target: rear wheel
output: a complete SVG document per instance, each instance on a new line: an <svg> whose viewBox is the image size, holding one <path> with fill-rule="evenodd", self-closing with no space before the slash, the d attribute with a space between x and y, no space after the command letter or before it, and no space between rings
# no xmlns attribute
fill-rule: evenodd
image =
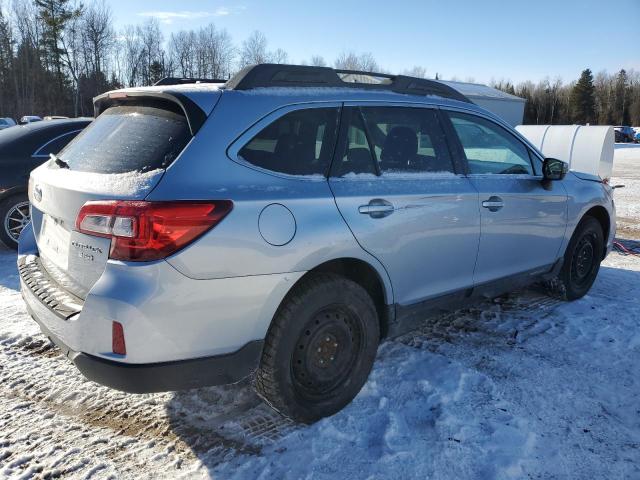
<svg viewBox="0 0 640 480"><path fill-rule="evenodd" d="M334 274L314 274L303 280L287 297L278 311L268 332L260 366L256 376L256 390L272 407L293 420L309 423L338 412L356 396L366 381L374 361L379 341L379 325L376 310L372 300L366 291L354 282Z"/></svg>
<svg viewBox="0 0 640 480"><path fill-rule="evenodd" d="M8 198L0 203L0 240L8 247L14 249L18 249L18 239L21 232L30 220L29 204L28 197L24 194L19 194Z"/></svg>
<svg viewBox="0 0 640 480"><path fill-rule="evenodd" d="M565 254L563 266L559 275L552 283L553 293L566 300L575 300L584 296L590 289L593 284L598 273L604 250L604 236L601 225L595 218L587 216L581 221L569 243Z"/></svg>

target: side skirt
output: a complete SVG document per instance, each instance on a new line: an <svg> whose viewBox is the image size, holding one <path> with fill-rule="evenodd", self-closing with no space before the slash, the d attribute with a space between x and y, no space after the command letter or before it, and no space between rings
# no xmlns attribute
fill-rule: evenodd
<svg viewBox="0 0 640 480"><path fill-rule="evenodd" d="M554 264L521 273L443 295L408 305L395 304L395 320L389 324L388 338L393 338L404 334L416 329L430 316L467 308L484 300L494 298L508 292L523 288L537 282L549 280L558 275L563 263L562 257Z"/></svg>

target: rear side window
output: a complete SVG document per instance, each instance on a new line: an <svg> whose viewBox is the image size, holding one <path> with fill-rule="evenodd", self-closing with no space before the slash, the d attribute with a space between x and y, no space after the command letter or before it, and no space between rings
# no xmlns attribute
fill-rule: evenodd
<svg viewBox="0 0 640 480"><path fill-rule="evenodd" d="M444 133L440 125L436 111L432 109L401 107L362 107L351 112L346 144L346 150L341 162L335 167L337 175L342 176L350 174L372 173L377 170L384 176L396 174L406 175L436 173L453 173L454 171Z"/></svg>
<svg viewBox="0 0 640 480"><path fill-rule="evenodd" d="M439 123L437 113L434 109L422 108L392 107L366 107L361 109L367 131L373 147L374 158L379 162L381 173L453 173L454 171L444 133Z"/></svg>
<svg viewBox="0 0 640 480"><path fill-rule="evenodd" d="M450 118L465 153L471 174L528 174L533 175L533 171L528 150L526 146L503 128L490 121L477 116L454 112L447 112Z"/></svg>
<svg viewBox="0 0 640 480"><path fill-rule="evenodd" d="M276 120L261 131L239 150L239 156L245 161L259 167L276 172L294 175L324 175L328 169L333 152L335 141L339 110L338 108L314 108L294 111Z"/></svg>
<svg viewBox="0 0 640 480"><path fill-rule="evenodd" d="M179 113L160 108L144 106L116 106L108 109L103 113L58 155L73 170L101 173L123 173L135 171L145 172L168 167L182 151L189 141L191 136L186 118Z"/></svg>

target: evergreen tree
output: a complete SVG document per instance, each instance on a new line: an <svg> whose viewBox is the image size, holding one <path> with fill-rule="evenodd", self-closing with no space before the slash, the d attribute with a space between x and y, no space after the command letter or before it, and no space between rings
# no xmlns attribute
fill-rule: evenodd
<svg viewBox="0 0 640 480"><path fill-rule="evenodd" d="M616 78L615 89L614 112L614 123L621 125L628 125L630 120L629 109L629 98L628 78L625 70L621 69Z"/></svg>
<svg viewBox="0 0 640 480"><path fill-rule="evenodd" d="M595 120L595 88L593 82L593 76L590 69L585 69L582 73L579 79L571 91L570 102L570 108L572 113L573 121L580 124L593 123Z"/></svg>
<svg viewBox="0 0 640 480"><path fill-rule="evenodd" d="M150 66L149 75L149 83L152 85L164 77L164 69L162 64L158 61L153 61Z"/></svg>
<svg viewBox="0 0 640 480"><path fill-rule="evenodd" d="M67 53L65 49L62 45L65 28L70 21L79 17L82 13L82 5L76 8L70 4L71 0L34 0L36 6L38 11L38 16L43 26L42 43L45 65L53 70L57 76L59 91L62 92L66 78L63 74L63 56Z"/></svg>

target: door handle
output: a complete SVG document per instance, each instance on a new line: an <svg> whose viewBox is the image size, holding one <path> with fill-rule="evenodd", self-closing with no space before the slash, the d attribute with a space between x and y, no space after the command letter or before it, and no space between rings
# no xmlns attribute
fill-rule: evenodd
<svg viewBox="0 0 640 480"><path fill-rule="evenodd" d="M391 214L395 209L393 205L387 201L382 199L373 199L367 205L363 205L358 208L359 213L363 214L367 214L374 218L382 218L387 216Z"/></svg>
<svg viewBox="0 0 640 480"><path fill-rule="evenodd" d="M503 208L504 204L503 200L500 197L496 196L491 196L489 199L482 202L482 207L487 208L492 212L495 212Z"/></svg>

